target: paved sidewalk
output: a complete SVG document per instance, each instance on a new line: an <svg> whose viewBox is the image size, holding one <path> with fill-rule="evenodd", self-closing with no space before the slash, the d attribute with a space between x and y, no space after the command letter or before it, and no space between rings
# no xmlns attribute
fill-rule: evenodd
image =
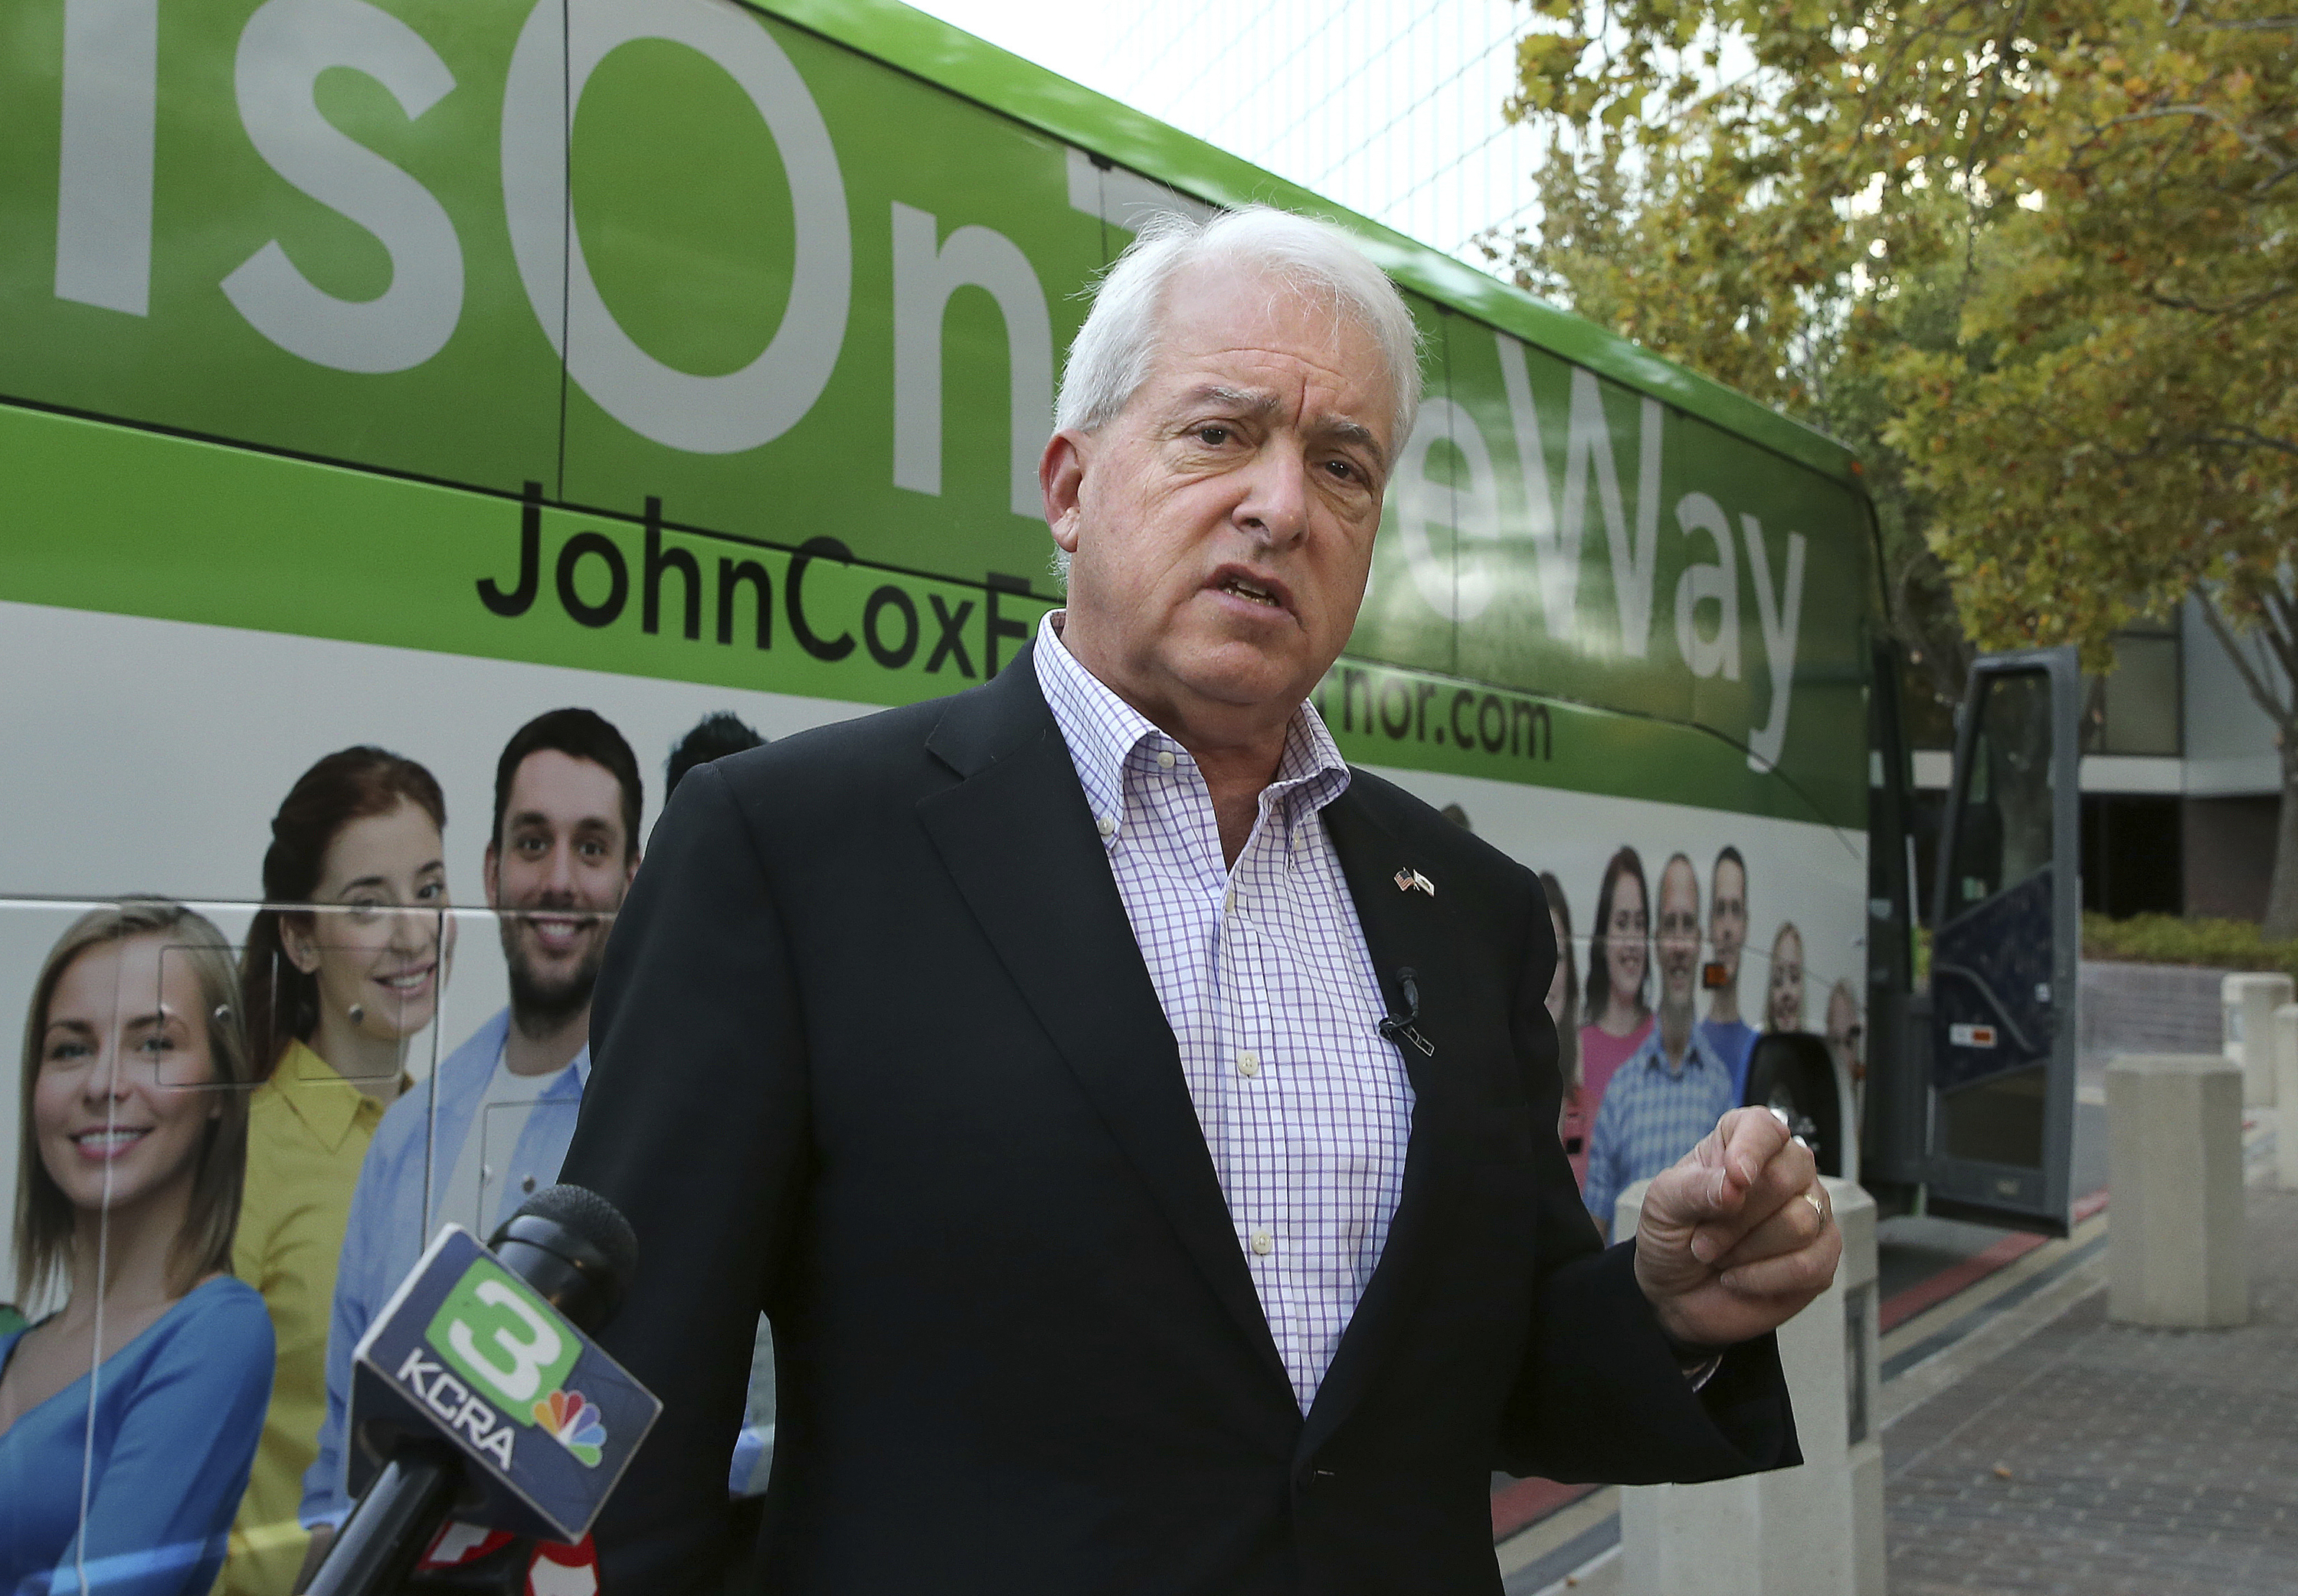
<svg viewBox="0 0 2298 1596"><path fill-rule="evenodd" d="M2253 1322L2232 1332L2151 1331L2106 1323L2106 1293L2095 1291L2054 1322L1908 1411L1885 1432L1891 1596L2056 1593L2087 1596L2288 1596L2298 1590L2298 1195L2254 1187L2247 1193Z"/></svg>
<svg viewBox="0 0 2298 1596"><path fill-rule="evenodd" d="M1905 1290L1886 1307L1900 1311L1880 1341L1889 1596L2298 1596L2298 1194L2273 1190L2274 1111L2253 1110L2244 1129L2253 1323L2232 1332L2152 1332L2104 1322L2110 1210L2099 1197L2079 1204L2072 1235L2058 1242L2005 1235L1968 1261L1989 1267L1934 1302L1924 1290ZM1493 1498L1497 1559L1509 1596L1689 1596L1684 1592L1624 1592L1615 1489L1569 1493L1524 1482Z"/></svg>

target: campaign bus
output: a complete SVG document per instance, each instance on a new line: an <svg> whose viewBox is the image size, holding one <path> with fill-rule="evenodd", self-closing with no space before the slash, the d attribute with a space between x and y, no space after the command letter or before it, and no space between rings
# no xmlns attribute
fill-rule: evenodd
<svg viewBox="0 0 2298 1596"><path fill-rule="evenodd" d="M1061 594L1036 478L1061 361L1095 277L1152 214L1267 202L1337 220L1395 280L1420 324L1426 399L1396 464L1360 621L1314 702L1349 759L1398 781L1542 875L1567 957L1552 992L1569 1092L1561 1135L1582 1161L1607 1079L1655 1023L1663 912L1696 926L1699 1033L1745 1094L1790 1108L1836 1172L1859 1172L1863 1100L1897 1129L1866 1136L1877 1179L1923 1180L1941 1083L2040 1104L2032 1035L2007 1078L1963 1013L1953 1080L1897 1067L1907 1005L1909 871L1872 524L1851 453L1835 441L1202 143L887 0L20 0L0 14L0 655L10 687L0 707L0 1018L23 1040L18 1088L0 1094L0 1176L18 1196L0 1326L90 1311L73 1215L173 1181L194 1187L179 1237L119 1234L123 1256L225 1256L245 1296L175 1280L136 1343L0 1441L78 1483L47 1559L124 1558L161 1589L220 1588L285 1592L342 1457L343 1290L456 1222L483 1238L551 1168L588 1064L571 1032L602 921L658 812L672 748L714 715L768 738L974 685L1010 666ZM2053 1202L2017 1135L1974 1143L1971 1201L2047 1225ZM1994 806L1961 833L1974 904L2020 884L2041 858ZM137 1378L161 1391L171 1320L206 1303L190 1401L137 1417ZM249 1145L236 1236L191 1235L221 1211L196 1169L222 1136ZM730 1490L762 1489L771 1433L771 1360L763 1344L747 1454L730 1460ZM197 1430L198 1468L168 1454L167 1425ZM87 1453L112 1433L143 1438L136 1458ZM115 1056L130 1085L85 1084Z"/></svg>

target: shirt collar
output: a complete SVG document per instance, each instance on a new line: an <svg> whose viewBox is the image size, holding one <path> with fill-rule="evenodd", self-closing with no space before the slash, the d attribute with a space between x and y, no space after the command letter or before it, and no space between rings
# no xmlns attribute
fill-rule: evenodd
<svg viewBox="0 0 2298 1596"><path fill-rule="evenodd" d="M1114 819L1122 815L1126 773L1130 766L1153 765L1161 753L1187 759L1186 750L1099 680L1070 653L1061 641L1060 626L1067 612L1055 609L1044 617L1032 654L1042 691L1070 754L1095 815ZM1290 720L1275 779L1262 795L1263 808L1277 804L1322 809L1346 790L1352 775L1314 705L1303 701Z"/></svg>
<svg viewBox="0 0 2298 1596"><path fill-rule="evenodd" d="M545 1077L534 1078L541 1082L534 1101L579 1100L587 1087L591 1061L591 1048L587 1041L568 1064ZM478 1083L482 1090L491 1089L499 1074L504 1074L509 1018L508 1008L497 1019L492 1039L494 1043L484 1073Z"/></svg>
<svg viewBox="0 0 2298 1596"><path fill-rule="evenodd" d="M1692 1027L1681 1069L1670 1070L1661 1038L1661 1030L1655 1013L1651 1029L1634 1056L1636 1062L1667 1073L1674 1079L1695 1067L1724 1069L1719 1056L1698 1022Z"/></svg>
<svg viewBox="0 0 2298 1596"><path fill-rule="evenodd" d="M365 1108L378 1117L384 1106L360 1090L306 1044L296 1039L284 1051L268 1083L322 1146L331 1152L338 1148ZM403 1073L398 1085L402 1093L410 1083Z"/></svg>

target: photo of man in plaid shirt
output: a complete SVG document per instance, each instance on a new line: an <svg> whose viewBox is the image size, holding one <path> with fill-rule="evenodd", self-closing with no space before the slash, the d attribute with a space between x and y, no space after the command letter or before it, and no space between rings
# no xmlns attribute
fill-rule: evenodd
<svg viewBox="0 0 2298 1596"><path fill-rule="evenodd" d="M1657 1021L1641 1046L1617 1070L1606 1091L1591 1140L1584 1201L1600 1229L1608 1238L1616 1199L1629 1186L1667 1170L1700 1141L1737 1103L1732 1071L1695 1024L1694 988L1700 943L1698 876L1689 859L1679 852L1666 864L1659 885L1657 939L1660 986Z"/></svg>

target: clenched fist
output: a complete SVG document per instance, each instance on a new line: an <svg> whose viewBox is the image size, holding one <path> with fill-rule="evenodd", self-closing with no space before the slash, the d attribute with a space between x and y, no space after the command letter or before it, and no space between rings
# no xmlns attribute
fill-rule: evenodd
<svg viewBox="0 0 2298 1596"><path fill-rule="evenodd" d="M1667 1333L1680 1342L1718 1349L1773 1330L1815 1298L1832 1279L1843 1246L1810 1152L1768 1108L1732 1110L1690 1154L1652 1180L1644 1202L1636 1238L1636 1277Z"/></svg>

